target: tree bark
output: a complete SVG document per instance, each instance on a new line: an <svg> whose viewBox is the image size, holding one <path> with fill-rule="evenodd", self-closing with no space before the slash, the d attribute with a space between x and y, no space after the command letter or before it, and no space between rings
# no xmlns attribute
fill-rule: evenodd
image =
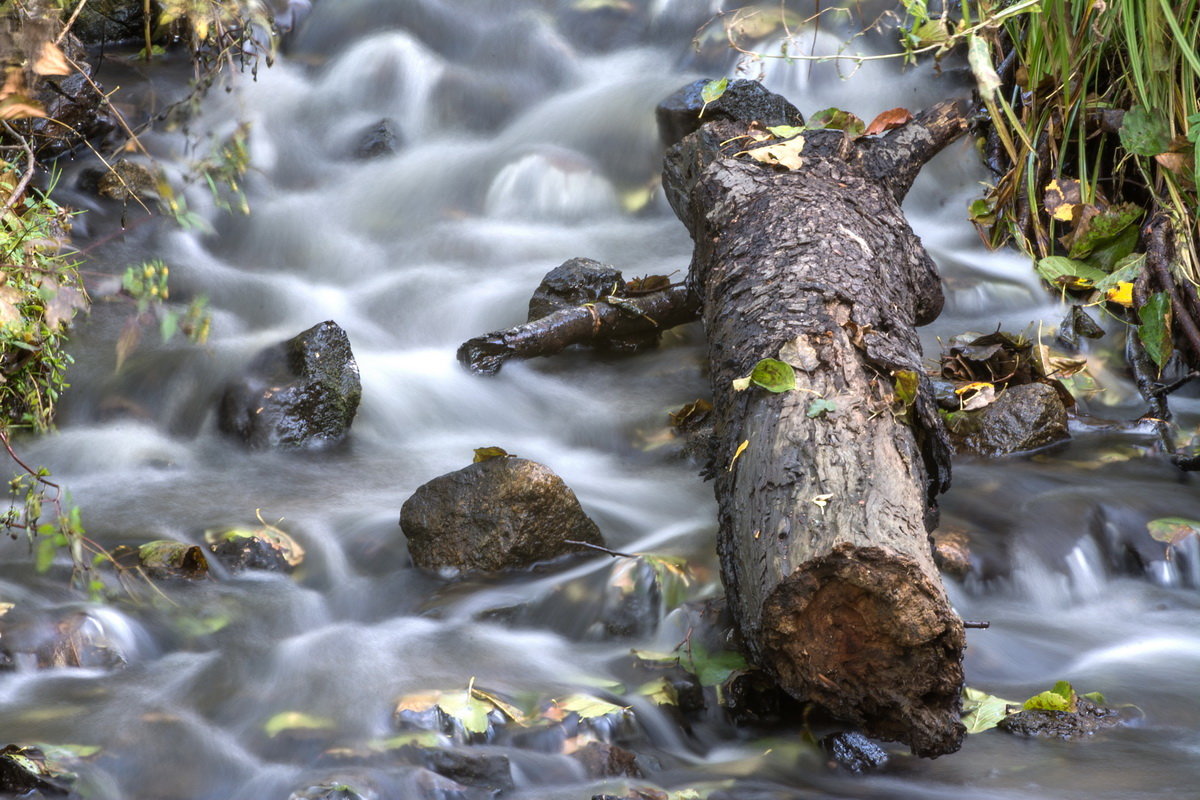
<svg viewBox="0 0 1200 800"><path fill-rule="evenodd" d="M671 203L692 234L695 246L689 281L702 303L716 420L716 447L710 467L719 507L719 556L729 604L752 659L797 698L813 701L878 737L907 743L917 755L932 757L957 750L965 731L959 720L964 638L962 622L950 607L933 560L928 532L936 522L934 496L948 486L949 450L921 365L921 350L913 325L930 322L941 310L942 296L936 269L898 206L921 165L965 129L963 106L942 103L885 136L852 142L839 131L807 131L800 169L788 170L756 162L745 153L749 121L712 120L668 151L663 183ZM765 358L781 359L795 367L797 389L777 394L756 387L737 392L731 384ZM909 406L898 400L897 372L920 385Z"/></svg>

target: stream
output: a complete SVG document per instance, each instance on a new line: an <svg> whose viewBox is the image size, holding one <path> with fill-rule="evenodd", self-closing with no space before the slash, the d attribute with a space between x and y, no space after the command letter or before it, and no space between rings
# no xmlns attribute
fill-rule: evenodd
<svg viewBox="0 0 1200 800"><path fill-rule="evenodd" d="M990 621L989 630L968 630L967 685L1019 702L1064 679L1125 709L1128 723L1083 741L1027 740L994 730L969 736L959 753L928 762L889 744L890 765L863 778L832 771L801 735L803 720L768 729L730 723L718 708L681 720L631 689L629 649L671 651L688 633L681 614L651 603L623 636L610 634L621 561L600 553L523 572L465 579L414 570L398 522L401 504L425 481L470 463L474 448L496 446L548 465L571 487L613 550L684 557L694 576L687 599L718 596L713 489L664 437L670 411L707 394L700 329L669 331L658 349L633 357L576 352L507 366L493 379L470 376L453 357L464 339L524 321L529 294L548 270L573 256L595 258L633 276L687 273L692 243L654 185L661 158L652 109L661 98L696 78L755 71L806 114L835 105L866 119L897 105L912 109L971 89L962 65L901 67L894 61L750 64L726 48L691 44L719 0L633 0L588 13L587 4L544 0L319 0L273 65L209 93L185 131L155 130L142 141L179 184L205 147L246 123L251 166L245 182L249 216L223 211L200 181L184 189L188 206L209 228L182 228L76 189L84 160L67 166L57 199L81 211L74 233L94 282L155 257L170 265L172 299L206 295L214 318L208 343L159 342L151 329L117 372L115 347L130 306L100 297L76 333L74 365L56 433L18 443L27 462L46 465L81 509L88 536L106 548L167 538L202 544L206 528L277 521L308 553L295 576L250 572L164 587L162 598L85 604L66 585L67 560L39 576L23 538L0 551L0 600L50 616L86 611L90 632L124 663L38 670L22 663L0 676L0 741L100 747L78 765L80 795L101 800L283 799L308 787L346 783L368 798L490 797L385 759L332 760L321 753L394 737L399 698L476 686L510 699L590 693L633 709L578 730L638 752L644 778L592 778L563 749L576 730L498 736L470 749L509 760L514 800L581 800L641 787L733 798L1123 799L1196 797L1200 780L1200 548L1193 539L1167 553L1145 528L1157 517L1200 518L1197 484L1158 454L1122 360L1120 330L1086 347L1099 391L1084 399L1068 445L993 461L959 458L941 520L971 536L976 572L946 585L963 619ZM970 140L953 145L924 170L904 207L946 281L946 312L922 333L927 356L961 332L1005 330L1050 340L1064 311L1017 252L985 250L965 213L987 175ZM223 387L259 350L330 318L348 331L362 376L363 400L346 447L312 454L249 452L216 431L215 405ZM117 57L107 69L143 104L170 84ZM351 157L361 133L390 118L398 139L395 152L367 160ZM831 16L799 37L818 53L836 53L846 35ZM284 712L324 721L320 730L271 736L268 723ZM1175 399L1184 428L1200 419L1200 400ZM891 39L866 36L853 47L883 53Z"/></svg>

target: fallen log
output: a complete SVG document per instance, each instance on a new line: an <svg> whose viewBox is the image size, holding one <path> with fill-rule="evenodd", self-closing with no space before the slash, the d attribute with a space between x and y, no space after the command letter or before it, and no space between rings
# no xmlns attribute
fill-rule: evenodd
<svg viewBox="0 0 1200 800"><path fill-rule="evenodd" d="M719 509L718 547L727 599L751 657L793 695L819 704L877 737L907 743L917 755L933 757L958 750L965 730L959 721L964 635L962 622L948 604L927 538L937 513L933 498L949 484L946 438L921 368L921 349L913 327L936 318L943 299L936 269L899 208L920 166L965 129L965 107L950 102L933 108L886 135L853 141L841 131L805 131L803 147L793 141L792 170L754 160L752 135L773 123L715 118L668 150L664 174L665 193L695 242L689 282L701 300L715 410L715 445L711 467ZM767 357L793 365L797 386L793 391L736 390L734 384Z"/></svg>

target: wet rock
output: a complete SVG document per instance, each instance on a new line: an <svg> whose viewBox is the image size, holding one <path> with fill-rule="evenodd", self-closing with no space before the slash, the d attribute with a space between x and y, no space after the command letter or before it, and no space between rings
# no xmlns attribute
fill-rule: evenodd
<svg viewBox="0 0 1200 800"><path fill-rule="evenodd" d="M92 0L83 6L71 30L86 45L107 45L141 40L144 35L143 11L144 3L140 0Z"/></svg>
<svg viewBox="0 0 1200 800"><path fill-rule="evenodd" d="M95 83L85 73L75 72L70 75L45 77L38 85L37 99L46 113L46 117L22 121L14 127L27 130L31 134L35 151L40 158L56 158L84 146L85 142L101 139L116 130L117 123L102 92L103 87ZM90 73L90 67L82 62L82 67Z"/></svg>
<svg viewBox="0 0 1200 800"><path fill-rule="evenodd" d="M524 84L520 84L521 90L515 91L512 76L492 75L450 66L434 86L432 106L441 127L461 127L479 133L492 132L501 129L528 100Z"/></svg>
<svg viewBox="0 0 1200 800"><path fill-rule="evenodd" d="M934 560L939 569L944 573L960 579L966 576L972 568L970 545L970 540L966 531L959 529L938 529L931 534L933 549Z"/></svg>
<svg viewBox="0 0 1200 800"><path fill-rule="evenodd" d="M137 547L121 546L114 549L111 554L115 564L124 569L141 568L148 577L159 580L172 579L199 580L208 577L208 562L203 550L198 546L171 540L156 540Z"/></svg>
<svg viewBox="0 0 1200 800"><path fill-rule="evenodd" d="M659 103L655 113L663 146L670 147L700 127L701 123L716 119L758 121L764 126L790 125L799 126L804 124L803 117L797 108L780 96L771 92L756 81L742 79L731 81L722 95L706 107L701 93L708 80L700 79L677 91ZM702 119L699 114L703 108L704 114Z"/></svg>
<svg viewBox="0 0 1200 800"><path fill-rule="evenodd" d="M371 791L365 794L346 784L322 784L308 787L290 794L288 800L373 800L377 795Z"/></svg>
<svg viewBox="0 0 1200 800"><path fill-rule="evenodd" d="M361 386L358 369L346 334L335 322L325 321L281 344L265 349L252 362L245 376L228 387L220 403L219 430L243 441L252 448L313 449L334 446L347 436L361 397Z"/></svg>
<svg viewBox="0 0 1200 800"><path fill-rule="evenodd" d="M261 528L230 528L205 531L205 539L210 551L220 563L232 572L238 572L249 569L291 574L303 560L305 553L302 547L283 531L273 526L265 526Z"/></svg>
<svg viewBox="0 0 1200 800"><path fill-rule="evenodd" d="M599 741L592 741L570 755L583 765L589 777L595 779L623 776L637 778L643 777L643 773L638 764L636 754L619 746Z"/></svg>
<svg viewBox="0 0 1200 800"><path fill-rule="evenodd" d="M1059 738L1065 740L1091 735L1100 730L1118 725L1121 721L1120 713L1115 709L1100 705L1084 697L1077 697L1075 712L1040 709L1027 709L1005 717L997 724L999 728L1013 734L1029 737Z"/></svg>
<svg viewBox="0 0 1200 800"><path fill-rule="evenodd" d="M27 747L11 744L0 750L0 794L25 797L66 796L70 794L74 775L58 770L53 764L48 762L43 752L35 747Z"/></svg>
<svg viewBox="0 0 1200 800"><path fill-rule="evenodd" d="M61 668L62 667L115 668L125 666L125 659L119 648L109 641L101 622L84 612L51 612L31 611L18 609L0 609L0 670Z"/></svg>
<svg viewBox="0 0 1200 800"><path fill-rule="evenodd" d="M356 145L353 152L354 157L361 160L367 160L392 154L398 150L402 143L396 129L395 122L388 118L384 118L365 130L358 136Z"/></svg>
<svg viewBox="0 0 1200 800"><path fill-rule="evenodd" d="M536 320L563 309L570 308L597 301L600 297L615 294L623 294L624 280L621 272L615 268L588 258L578 257L566 261L546 274L530 299L528 315L528 321Z"/></svg>
<svg viewBox="0 0 1200 800"><path fill-rule="evenodd" d="M112 165L111 169L101 173L96 180L96 190L99 195L121 201L154 198L158 196L158 178L150 168L143 164L125 159L120 159Z"/></svg>
<svg viewBox="0 0 1200 800"><path fill-rule="evenodd" d="M574 493L548 467L526 459L510 457L491 458L438 477L419 487L402 507L400 521L414 564L425 569L454 568L469 571L492 571L521 567L585 549L566 540L603 544L597 525L583 512Z"/></svg>
<svg viewBox="0 0 1200 800"><path fill-rule="evenodd" d="M845 731L828 735L822 739L821 744L832 760L837 766L854 774L863 774L883 767L888 762L888 755L884 750L862 734L854 731Z"/></svg>
<svg viewBox="0 0 1200 800"><path fill-rule="evenodd" d="M508 791L514 788L509 759L506 755L473 751L436 748L404 747L400 750L408 760L461 785L482 788L497 792Z"/></svg>
<svg viewBox="0 0 1200 800"><path fill-rule="evenodd" d="M1024 385L1007 387L991 405L977 411L963 412L947 426L956 449L990 457L1036 449L1069 439L1066 409L1056 389L1044 383L1031 383Z"/></svg>

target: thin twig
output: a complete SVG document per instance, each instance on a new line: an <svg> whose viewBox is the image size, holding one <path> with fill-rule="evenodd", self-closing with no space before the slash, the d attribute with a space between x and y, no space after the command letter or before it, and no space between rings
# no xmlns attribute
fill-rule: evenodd
<svg viewBox="0 0 1200 800"><path fill-rule="evenodd" d="M59 45L67 35L81 12L87 3L87 0L80 0L70 17L65 24L62 30L54 41L55 45Z"/></svg>
<svg viewBox="0 0 1200 800"><path fill-rule="evenodd" d="M599 551L607 554L613 557L635 558L638 556L614 550L598 545L577 540L564 540L564 543L576 545Z"/></svg>
<svg viewBox="0 0 1200 800"><path fill-rule="evenodd" d="M4 215L17 203L32 179L36 165L34 153L32 147L27 139L16 132L6 120L2 125L6 131L20 142L20 147L25 151L27 163L25 172L11 192L9 197L0 208L0 216Z"/></svg>

